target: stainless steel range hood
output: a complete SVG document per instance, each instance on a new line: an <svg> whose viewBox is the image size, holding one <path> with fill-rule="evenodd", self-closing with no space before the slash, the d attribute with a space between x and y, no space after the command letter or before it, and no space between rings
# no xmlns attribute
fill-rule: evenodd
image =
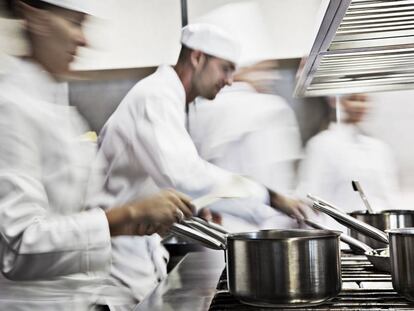
<svg viewBox="0 0 414 311"><path fill-rule="evenodd" d="M302 61L302 65L298 73L298 77L294 95L299 97L328 95L361 92L368 92L410 89L414 88L414 0L331 0L326 11L320 28L309 56Z"/></svg>

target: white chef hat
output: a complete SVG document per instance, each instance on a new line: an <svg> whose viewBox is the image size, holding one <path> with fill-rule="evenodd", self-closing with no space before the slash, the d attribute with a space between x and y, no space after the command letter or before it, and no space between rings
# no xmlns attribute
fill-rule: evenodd
<svg viewBox="0 0 414 311"><path fill-rule="evenodd" d="M40 1L45 2L63 8L88 14L93 15L94 11L93 8L93 4L91 4L95 1L87 0L42 0Z"/></svg>
<svg viewBox="0 0 414 311"><path fill-rule="evenodd" d="M199 50L209 55L227 60L237 64L240 54L240 44L227 33L215 25L198 23L200 24L192 24L185 26L182 30L181 43L187 47L195 50Z"/></svg>

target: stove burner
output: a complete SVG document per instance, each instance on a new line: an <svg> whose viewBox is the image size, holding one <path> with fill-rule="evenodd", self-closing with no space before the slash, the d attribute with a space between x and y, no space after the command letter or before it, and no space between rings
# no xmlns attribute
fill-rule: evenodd
<svg viewBox="0 0 414 311"><path fill-rule="evenodd" d="M224 269L217 286L217 291L210 306L209 311L228 311L232 310L243 311L266 311L279 310L299 311L328 310L332 311L357 310L375 311L386 310L398 311L403 310L414 310L414 303L406 300L400 296L392 289L391 282L391 277L388 273L376 271L364 256L347 256L342 258L342 271L343 289L337 297L319 306L299 308L284 309L276 308L262 308L250 306L241 303L228 292L226 271Z"/></svg>

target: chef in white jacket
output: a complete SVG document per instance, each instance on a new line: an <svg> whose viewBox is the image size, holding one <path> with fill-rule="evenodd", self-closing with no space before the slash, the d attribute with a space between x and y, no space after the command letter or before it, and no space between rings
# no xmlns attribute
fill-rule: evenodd
<svg viewBox="0 0 414 311"><path fill-rule="evenodd" d="M390 148L387 144L365 133L361 125L369 110L371 104L367 95L362 94L342 95L339 100L340 122L331 122L328 128L310 139L306 147L306 155L300 166L299 177L298 194L305 196L308 192L316 195L339 206L346 212L366 209L358 193L354 191L351 184L352 180L358 180L373 208L378 211L395 208L398 197L398 176L396 163ZM334 229L347 230L347 229L325 216L324 221ZM334 108L334 101L331 101L330 105Z"/></svg>
<svg viewBox="0 0 414 311"><path fill-rule="evenodd" d="M26 58L3 57L0 78L0 199L0 310L9 311L55 310L80 311L97 309L98 304L128 305L133 306L134 302L125 290L111 283L108 277L111 263L111 236L146 234L165 229L175 222L180 214L191 215L190 204L185 196L173 191L166 191L138 201L132 201L105 212L97 206L87 206L86 201L87 192L93 192L92 179L98 182L100 175L91 176L91 164L95 158L95 144L80 139L80 135L87 130L85 124L74 108L68 106L67 84L58 82L61 75L67 73L78 46L86 45L81 27L89 1L79 0L55 0L33 1L29 3L22 1L9 1L10 10L25 21L31 52Z"/></svg>
<svg viewBox="0 0 414 311"><path fill-rule="evenodd" d="M137 83L126 96L105 125L100 135L100 151L108 162L105 185L105 201L119 204L132 198L138 198L159 188L172 187L189 195L194 198L208 193L214 187L230 178L231 174L201 159L186 129L186 108L198 95L212 100L221 88L232 83L232 77L239 52L238 44L224 30L205 24L195 24L184 27L182 33L182 48L176 66L161 65L155 73ZM139 238L120 237L113 240L113 258L112 273L117 282L128 285L136 298L140 299L166 275L166 254L158 236ZM277 194L256 183L251 182L252 192L256 193L256 202L267 202L291 215L298 218L302 217L302 206L296 201ZM145 284L138 282L143 279L148 280Z"/></svg>
<svg viewBox="0 0 414 311"><path fill-rule="evenodd" d="M264 61L240 68L234 76L235 81L232 86L224 88L213 101L198 98L195 104L191 106L189 116L189 131L200 155L204 159L220 167L241 175L248 176L272 189L277 189L284 192L293 192L295 185L296 164L302 155L300 134L296 118L293 111L282 97L271 94L260 93L257 89L262 79L269 78L275 63L268 61ZM293 228L298 226L297 222L269 206L246 199L233 199L229 201L222 201L210 206L210 210L222 213L223 225L230 231L242 231L258 229L279 228Z"/></svg>

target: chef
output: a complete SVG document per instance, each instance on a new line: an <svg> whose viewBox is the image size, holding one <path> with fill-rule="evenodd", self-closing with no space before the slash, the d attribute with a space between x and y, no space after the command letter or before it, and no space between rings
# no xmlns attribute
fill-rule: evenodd
<svg viewBox="0 0 414 311"><path fill-rule="evenodd" d="M301 142L299 130L293 110L289 106L281 97L271 94L264 94L259 92L263 79L272 77L271 70L275 68L275 63L271 61L263 61L252 65L239 68L234 76L235 83L220 92L214 101L202 99L197 99L196 104L191 107L189 115L189 131L200 155L204 159L220 167L245 176L249 176L255 180L259 181L270 188L290 192L294 189L295 165L301 155ZM233 199L218 202L210 206L211 210L220 212L224 227L231 232L275 228L294 228L298 226L296 221L265 204L259 204L255 200L241 199Z"/></svg>
<svg viewBox="0 0 414 311"><path fill-rule="evenodd" d="M358 193L354 192L351 184L352 180L359 180L373 208L377 211L396 208L398 196L398 176L396 163L392 152L389 146L383 142L367 134L362 126L372 104L368 96L364 94L341 95L339 99L340 118L339 122L331 122L328 128L310 139L306 147L306 155L300 166L299 175L298 195L304 195L311 193L337 205L347 212L366 209ZM333 228L346 231L345 227L338 224L329 218L323 216L327 225ZM334 113L335 102L331 99L330 105Z"/></svg>
<svg viewBox="0 0 414 311"><path fill-rule="evenodd" d="M182 215L191 216L190 204L186 196L174 191L165 191L137 201L131 200L105 212L97 206L86 206L87 192L93 192L91 180L99 181L99 174L91 176L91 164L95 157L94 143L79 140L80 134L86 131L85 123L74 108L68 106L67 84L60 82L61 76L68 73L70 64L78 47L86 44L82 29L82 23L91 1L69 0L19 1L8 1L9 9L15 16L24 20L30 53L25 57L2 56L2 67L0 78L0 194L0 310L64 310L71 311L96 310L99 304L133 305L133 301L124 289L112 284L107 277L111 263L111 236L147 234L166 229Z"/></svg>
<svg viewBox="0 0 414 311"><path fill-rule="evenodd" d="M231 179L232 174L201 159L186 129L186 107L199 96L212 100L225 85L231 85L239 53L239 47L232 37L221 29L207 24L192 24L183 28L181 41L182 47L176 66L161 65L154 74L138 82L126 96L105 125L100 136L100 152L107 161L104 201L119 204L133 198L139 198L160 188L172 187L195 198L208 193L219 184ZM139 300L166 275L166 265L167 255L160 243L160 238L155 235L151 237L120 237L113 240L113 258L112 273L115 280L130 287L135 298ZM302 207L300 203L269 190L256 182L248 182L258 202L267 203L298 219L303 217Z"/></svg>

